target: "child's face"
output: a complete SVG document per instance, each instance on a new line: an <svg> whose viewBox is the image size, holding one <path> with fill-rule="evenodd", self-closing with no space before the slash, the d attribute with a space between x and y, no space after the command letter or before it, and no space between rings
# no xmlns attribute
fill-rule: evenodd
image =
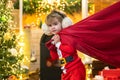
<svg viewBox="0 0 120 80"><path fill-rule="evenodd" d="M53 34L57 34L60 30L61 32L62 27L62 23L56 18L50 19L52 21L48 21L50 22L47 24L51 33Z"/></svg>

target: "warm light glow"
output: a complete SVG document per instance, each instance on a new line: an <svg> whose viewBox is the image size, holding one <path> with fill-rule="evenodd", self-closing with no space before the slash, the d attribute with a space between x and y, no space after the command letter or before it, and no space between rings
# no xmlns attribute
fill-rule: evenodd
<svg viewBox="0 0 120 80"><path fill-rule="evenodd" d="M23 80L22 74L18 77L20 77L19 80Z"/></svg>
<svg viewBox="0 0 120 80"><path fill-rule="evenodd" d="M54 3L59 4L60 2L60 0L47 0L47 4L48 3L53 5ZM46 0L45 1L46 3Z"/></svg>
<svg viewBox="0 0 120 80"><path fill-rule="evenodd" d="M11 0L8 0L7 8L9 8L13 9L13 4Z"/></svg>

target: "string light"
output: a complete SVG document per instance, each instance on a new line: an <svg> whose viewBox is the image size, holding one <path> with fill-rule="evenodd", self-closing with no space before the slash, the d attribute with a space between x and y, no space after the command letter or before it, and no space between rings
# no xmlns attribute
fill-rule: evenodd
<svg viewBox="0 0 120 80"><path fill-rule="evenodd" d="M37 21L36 22L36 26L38 26L40 21L40 17L43 16L47 15L49 12L55 9L59 9L60 10L65 11L66 4L68 6L75 5L75 4L79 2L77 1L73 1L75 2L71 1L69 4L65 1L67 0L46 0L48 1L44 0L43 1L39 1L37 2L38 6L38 8L36 8L36 15ZM32 1L31 2L32 4Z"/></svg>

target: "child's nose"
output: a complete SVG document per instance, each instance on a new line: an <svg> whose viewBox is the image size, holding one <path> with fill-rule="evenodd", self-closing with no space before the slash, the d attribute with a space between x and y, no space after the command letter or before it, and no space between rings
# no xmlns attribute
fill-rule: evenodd
<svg viewBox="0 0 120 80"><path fill-rule="evenodd" d="M54 25L52 25L52 28L54 28Z"/></svg>

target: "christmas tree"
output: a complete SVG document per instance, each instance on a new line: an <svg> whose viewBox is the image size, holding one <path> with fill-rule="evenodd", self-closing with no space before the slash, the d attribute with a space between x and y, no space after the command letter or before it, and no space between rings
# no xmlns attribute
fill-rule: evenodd
<svg viewBox="0 0 120 80"><path fill-rule="evenodd" d="M24 73L25 71L21 66L21 61L22 61L24 56L22 55L24 54L20 54L20 46L18 44L19 38L17 38L18 34L17 36L15 32L13 29L15 26L13 25L14 21L13 23L12 9L9 7L8 2L10 0L0 0L0 80L6 80L9 78L7 77L13 76L18 77L19 75Z"/></svg>

